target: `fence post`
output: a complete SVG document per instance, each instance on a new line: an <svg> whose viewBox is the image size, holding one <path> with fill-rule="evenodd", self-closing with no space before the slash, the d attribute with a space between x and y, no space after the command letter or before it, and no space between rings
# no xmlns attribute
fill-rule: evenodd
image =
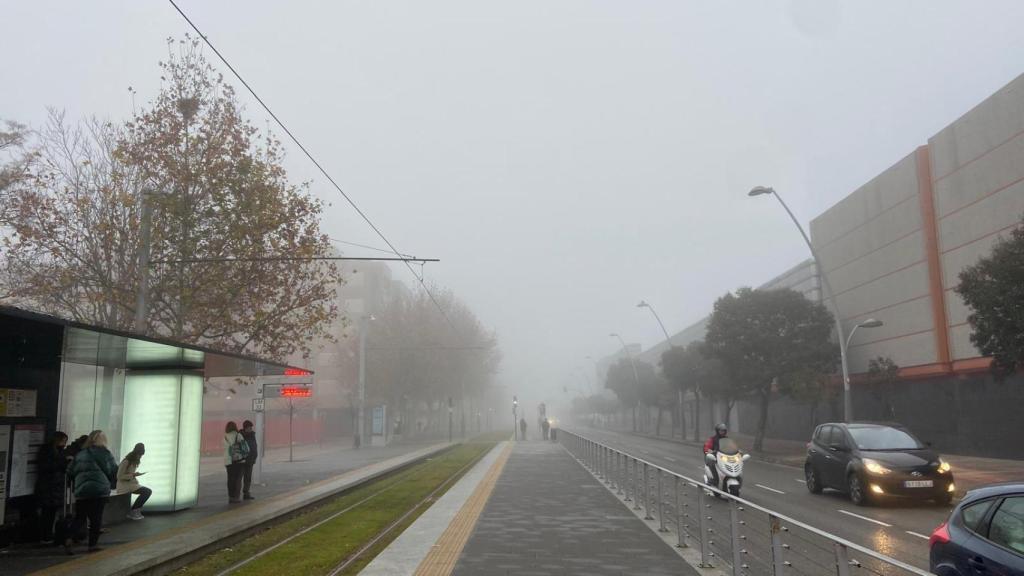
<svg viewBox="0 0 1024 576"><path fill-rule="evenodd" d="M648 464L645 462L643 466L644 501L644 507L645 513L644 520L653 520L653 516L651 514L651 502L650 485L648 468Z"/></svg>
<svg viewBox="0 0 1024 576"><path fill-rule="evenodd" d="M623 465L624 461L624 455L620 452L616 451L616 461L617 483L617 495L623 496L624 492L623 490L624 478L625 478Z"/></svg>
<svg viewBox="0 0 1024 576"><path fill-rule="evenodd" d="M682 509L680 494L680 480L678 476L673 475L674 485L674 497L676 516L677 538L677 547L683 548L688 547L685 534L685 528L683 522L684 515Z"/></svg>
<svg viewBox="0 0 1024 576"><path fill-rule="evenodd" d="M730 519L732 546L733 576L741 576L743 567L742 558L741 539L739 531L738 506L734 499L730 499Z"/></svg>
<svg viewBox="0 0 1024 576"><path fill-rule="evenodd" d="M783 576L784 572L783 546L781 534L782 531L780 519L770 513L769 518L771 537L772 567L772 572L773 576Z"/></svg>
<svg viewBox="0 0 1024 576"><path fill-rule="evenodd" d="M641 494L639 491L639 462L633 457L633 467L632 482L634 506L633 510L641 510Z"/></svg>
<svg viewBox="0 0 1024 576"><path fill-rule="evenodd" d="M657 473L658 508L659 526L659 532L668 532L666 526L665 517L663 479L663 472L658 468Z"/></svg>
<svg viewBox="0 0 1024 576"><path fill-rule="evenodd" d="M837 576L850 576L850 564L848 556L848 550L846 546L835 541L834 546L837 569Z"/></svg>
<svg viewBox="0 0 1024 576"><path fill-rule="evenodd" d="M705 491L699 488L697 489L698 499L699 527L701 551L701 559L700 568L712 568L713 564L710 561L709 538L708 519L705 502Z"/></svg>

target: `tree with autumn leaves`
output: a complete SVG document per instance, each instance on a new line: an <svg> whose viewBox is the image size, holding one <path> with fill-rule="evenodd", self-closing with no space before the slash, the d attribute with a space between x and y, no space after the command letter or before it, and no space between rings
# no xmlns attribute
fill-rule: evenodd
<svg viewBox="0 0 1024 576"><path fill-rule="evenodd" d="M138 260L143 202L151 202L153 216L146 333L236 352L251 352L278 359L309 350L310 342L330 336L325 330L337 316L336 290L342 278L333 264L306 260L333 255L328 237L319 227L323 203L310 195L308 185L291 183L284 169L282 144L244 118L232 87L208 64L196 39L170 43L169 57L160 64L162 87L155 99L123 125L94 119L75 124L56 111L41 130L27 131L15 125L4 131L6 146L18 148L3 174L4 213L0 224L4 229L0 294L5 301L117 329L130 330L135 313L135 298L141 275Z"/></svg>

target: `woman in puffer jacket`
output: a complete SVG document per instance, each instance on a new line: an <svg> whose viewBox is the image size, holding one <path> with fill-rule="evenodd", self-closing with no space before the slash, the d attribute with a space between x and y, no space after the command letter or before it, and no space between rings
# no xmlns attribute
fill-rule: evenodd
<svg viewBox="0 0 1024 576"><path fill-rule="evenodd" d="M103 511L107 498L116 482L117 463L107 448L107 437L101 430L95 430L90 435L82 450L77 454L68 471L68 475L74 479L75 518L71 534L79 534L87 522L89 526L88 537L88 552L94 552L100 550L97 544L102 524ZM72 541L69 537L63 544L68 554L72 553Z"/></svg>

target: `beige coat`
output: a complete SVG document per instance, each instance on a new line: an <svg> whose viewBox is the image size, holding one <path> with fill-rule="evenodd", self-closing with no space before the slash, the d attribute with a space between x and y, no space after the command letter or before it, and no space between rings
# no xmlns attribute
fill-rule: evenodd
<svg viewBox="0 0 1024 576"><path fill-rule="evenodd" d="M117 474L117 480L116 491L119 493L133 492L139 488L140 484L135 476L135 472L137 471L138 465L130 462L127 458L124 458L118 467Z"/></svg>

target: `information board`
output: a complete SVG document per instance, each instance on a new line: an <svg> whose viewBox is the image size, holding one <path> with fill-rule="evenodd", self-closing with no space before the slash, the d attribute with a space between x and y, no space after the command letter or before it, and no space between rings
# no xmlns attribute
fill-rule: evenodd
<svg viewBox="0 0 1024 576"><path fill-rule="evenodd" d="M9 448L11 444L10 425L0 425L0 525L3 525L8 482L7 473Z"/></svg>
<svg viewBox="0 0 1024 576"><path fill-rule="evenodd" d="M0 388L0 416L11 417L34 417L36 414L36 391L23 389Z"/></svg>
<svg viewBox="0 0 1024 576"><path fill-rule="evenodd" d="M13 442L11 452L11 477L8 497L13 498L33 494L37 471L37 455L45 440L45 426L41 424L16 424L13 431Z"/></svg>

